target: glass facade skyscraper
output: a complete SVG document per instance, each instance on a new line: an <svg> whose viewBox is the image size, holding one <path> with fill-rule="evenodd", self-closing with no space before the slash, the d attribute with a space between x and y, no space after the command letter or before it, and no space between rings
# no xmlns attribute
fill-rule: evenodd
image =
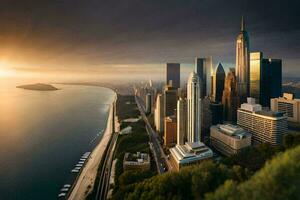
<svg viewBox="0 0 300 200"><path fill-rule="evenodd" d="M180 63L167 63L166 68L166 85L169 85L175 88L180 88Z"/></svg>

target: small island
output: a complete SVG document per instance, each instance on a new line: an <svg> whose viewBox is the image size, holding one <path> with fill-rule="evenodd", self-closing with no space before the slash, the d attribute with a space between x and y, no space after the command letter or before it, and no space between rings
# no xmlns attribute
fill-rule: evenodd
<svg viewBox="0 0 300 200"><path fill-rule="evenodd" d="M49 84L37 83L36 84L32 84L24 85L17 86L17 88L20 88L30 90L46 91L52 91L57 90L59 89Z"/></svg>

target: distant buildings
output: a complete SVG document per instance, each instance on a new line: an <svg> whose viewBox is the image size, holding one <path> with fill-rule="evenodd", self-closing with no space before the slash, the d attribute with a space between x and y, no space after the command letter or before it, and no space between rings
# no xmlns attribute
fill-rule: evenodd
<svg viewBox="0 0 300 200"><path fill-rule="evenodd" d="M190 142L196 142L200 141L201 135L201 107L200 90L199 79L196 73L192 72L189 77L187 85L187 103L188 117L187 115L188 121L188 126L187 124L188 130L187 141Z"/></svg>
<svg viewBox="0 0 300 200"><path fill-rule="evenodd" d="M178 171L184 166L186 166L196 164L213 157L213 153L212 150L200 142L196 142L192 143L187 142L185 145L176 145L176 147L170 149L171 154L170 159L173 164L176 168L177 172Z"/></svg>
<svg viewBox="0 0 300 200"><path fill-rule="evenodd" d="M184 99L180 98L177 103L177 144L179 145L183 145L185 142L187 138L187 103L186 99Z"/></svg>
<svg viewBox="0 0 300 200"><path fill-rule="evenodd" d="M180 63L167 63L166 68L166 85L169 85L177 89L180 88Z"/></svg>
<svg viewBox="0 0 300 200"><path fill-rule="evenodd" d="M277 112L282 112L286 114L288 121L298 123L300 123L300 99L295 99L293 94L284 93L282 97L275 98L271 99L271 110Z"/></svg>
<svg viewBox="0 0 300 200"><path fill-rule="evenodd" d="M165 117L177 114L175 112L177 105L178 94L177 93L177 88L173 87L169 85L166 85L164 91L164 117Z"/></svg>
<svg viewBox="0 0 300 200"><path fill-rule="evenodd" d="M156 129L159 133L162 133L164 130L164 99L162 94L158 94L156 100L156 105L154 113L154 121Z"/></svg>
<svg viewBox="0 0 300 200"><path fill-rule="evenodd" d="M177 121L176 116L167 116L169 117L165 117L164 134L164 145L167 146L174 146L177 142Z"/></svg>
<svg viewBox="0 0 300 200"><path fill-rule="evenodd" d="M212 101L217 102L222 102L222 98L224 87L224 85L226 75L223 67L220 62L216 68L215 72L212 79L212 98L211 96Z"/></svg>
<svg viewBox="0 0 300 200"><path fill-rule="evenodd" d="M242 104L238 111L237 116L237 124L239 125L247 131L249 131L252 135L252 139L253 143L269 143L273 145L277 145L282 143L282 136L286 133L287 129L287 117L282 113L278 112L268 111L262 110L262 106L258 104L255 104L255 98L248 98L246 103Z"/></svg>
<svg viewBox="0 0 300 200"><path fill-rule="evenodd" d="M146 113L149 114L152 112L152 96L149 92L147 95L146 93Z"/></svg>
<svg viewBox="0 0 300 200"><path fill-rule="evenodd" d="M249 37L247 32L245 29L245 23L243 18L242 17L241 28L241 29L236 41L236 68L237 86L238 94L242 103L246 101L246 99L249 95L250 85L250 71L249 67L250 63L249 44Z"/></svg>
<svg viewBox="0 0 300 200"><path fill-rule="evenodd" d="M251 134L247 132L243 129L241 127L229 124L225 124L227 125L223 125L211 126L210 131L211 142L212 146L218 150L221 153L227 156L230 156L239 153L243 148L251 146Z"/></svg>
<svg viewBox="0 0 300 200"><path fill-rule="evenodd" d="M200 97L201 99L205 97L205 96L209 96L210 89L211 75L212 62L212 58L195 58L195 72L198 76L199 81L200 85L200 92L201 90Z"/></svg>
<svg viewBox="0 0 300 200"><path fill-rule="evenodd" d="M125 153L123 163L123 169L124 171L131 170L149 170L150 168L150 158L149 154L137 152L136 154L130 153Z"/></svg>
<svg viewBox="0 0 300 200"><path fill-rule="evenodd" d="M251 97L255 98L257 102L258 102L264 107L270 107L270 98L276 98L281 96L282 88L282 64L281 60L277 59L263 59L263 52L254 52L250 54L250 93Z"/></svg>
<svg viewBox="0 0 300 200"><path fill-rule="evenodd" d="M231 68L228 73L225 80L225 84L222 99L222 103L224 107L224 121L229 121L236 122L237 109L239 105L239 98L237 90L237 81L234 68Z"/></svg>

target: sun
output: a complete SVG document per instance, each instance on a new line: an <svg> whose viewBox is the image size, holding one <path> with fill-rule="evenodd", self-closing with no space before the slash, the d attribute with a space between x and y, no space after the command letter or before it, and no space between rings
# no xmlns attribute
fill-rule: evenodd
<svg viewBox="0 0 300 200"><path fill-rule="evenodd" d="M11 69L8 68L8 64L4 62L1 62L0 60L0 77L7 77L15 75L15 71Z"/></svg>

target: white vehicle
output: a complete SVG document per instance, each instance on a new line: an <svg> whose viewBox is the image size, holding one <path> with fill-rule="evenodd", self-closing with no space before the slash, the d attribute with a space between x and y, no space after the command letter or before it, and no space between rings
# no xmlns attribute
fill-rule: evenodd
<svg viewBox="0 0 300 200"><path fill-rule="evenodd" d="M70 188L72 186L70 184L66 184L62 187L66 188Z"/></svg>
<svg viewBox="0 0 300 200"><path fill-rule="evenodd" d="M82 167L76 167L73 169L78 170L82 169L80 168Z"/></svg>
<svg viewBox="0 0 300 200"><path fill-rule="evenodd" d="M84 161L79 161L78 164L84 164Z"/></svg>
<svg viewBox="0 0 300 200"><path fill-rule="evenodd" d="M60 197L65 197L66 195L66 193L61 193L57 196Z"/></svg>
<svg viewBox="0 0 300 200"><path fill-rule="evenodd" d="M74 169L70 171L73 173L78 173L79 171L80 170L76 170Z"/></svg>
<svg viewBox="0 0 300 200"><path fill-rule="evenodd" d="M82 167L84 165L82 164L76 164L76 167Z"/></svg>
<svg viewBox="0 0 300 200"><path fill-rule="evenodd" d="M66 192L70 189L68 188L63 188L62 187L61 192Z"/></svg>

